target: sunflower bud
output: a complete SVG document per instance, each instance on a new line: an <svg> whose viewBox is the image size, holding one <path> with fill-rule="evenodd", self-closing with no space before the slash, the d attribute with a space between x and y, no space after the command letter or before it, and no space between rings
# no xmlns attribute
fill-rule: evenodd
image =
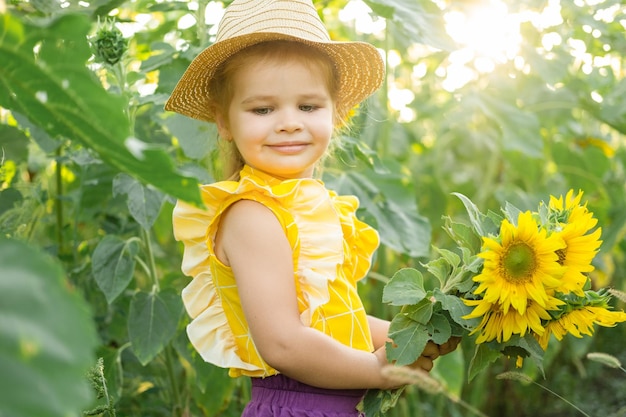
<svg viewBox="0 0 626 417"><path fill-rule="evenodd" d="M112 66L118 63L124 56L128 49L128 40L124 38L122 32L115 26L113 21L108 19L101 23L99 22L96 35L91 39L91 43L97 62L102 62Z"/></svg>

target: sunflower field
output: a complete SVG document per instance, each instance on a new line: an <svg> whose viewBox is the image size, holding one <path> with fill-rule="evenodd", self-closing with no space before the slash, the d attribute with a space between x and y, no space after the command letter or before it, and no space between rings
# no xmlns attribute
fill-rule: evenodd
<svg viewBox="0 0 626 417"><path fill-rule="evenodd" d="M408 385L399 391L367 393L363 406L368 417L473 416L626 417L626 90L626 4L615 0L313 0L333 40L363 40L378 46L388 69L383 87L353 112L351 130L336 139L332 155L326 162L322 179L331 190L360 197L359 216L379 231L382 242L371 271L358 289L369 313L392 321L393 361L407 363L426 341L462 336L459 349L436 360L435 369L428 375L405 373ZM97 416L238 417L251 394L248 380L229 378L226 371L203 362L190 346L184 329L189 321L179 294L190 279L181 273L182 247L173 239L171 216L176 199L200 203L198 184L212 182L220 166L216 127L164 111L163 104L194 55L214 41L216 26L228 1L191 0L0 0L0 417Z"/></svg>

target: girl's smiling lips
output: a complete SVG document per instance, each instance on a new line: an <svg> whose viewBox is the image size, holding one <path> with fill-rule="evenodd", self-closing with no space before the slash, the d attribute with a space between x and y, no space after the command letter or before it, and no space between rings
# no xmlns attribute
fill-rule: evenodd
<svg viewBox="0 0 626 417"><path fill-rule="evenodd" d="M270 145L266 145L270 148L278 152L289 154L298 153L310 145L308 142L286 142Z"/></svg>

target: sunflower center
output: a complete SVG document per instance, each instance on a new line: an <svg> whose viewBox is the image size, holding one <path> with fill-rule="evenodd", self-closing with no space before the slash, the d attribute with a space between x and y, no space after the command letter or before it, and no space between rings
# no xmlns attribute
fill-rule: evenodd
<svg viewBox="0 0 626 417"><path fill-rule="evenodd" d="M511 244L502 258L502 264L505 274L506 279L510 282L519 283L528 281L536 269L536 263L535 254L531 247L522 242Z"/></svg>
<svg viewBox="0 0 626 417"><path fill-rule="evenodd" d="M560 249L555 252L558 256L558 262L560 265L564 265L566 258L567 252L566 254L566 249Z"/></svg>

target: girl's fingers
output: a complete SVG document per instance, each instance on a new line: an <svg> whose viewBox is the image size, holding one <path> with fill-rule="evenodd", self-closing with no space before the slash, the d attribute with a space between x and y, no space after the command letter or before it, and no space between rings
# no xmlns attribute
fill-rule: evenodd
<svg viewBox="0 0 626 417"><path fill-rule="evenodd" d="M423 351L421 356L431 358L429 359L433 360L440 356L440 347L436 344L431 341L429 341Z"/></svg>
<svg viewBox="0 0 626 417"><path fill-rule="evenodd" d="M439 346L439 349L440 355L445 355L455 350L460 342L462 338L455 336L453 336L445 343Z"/></svg>
<svg viewBox="0 0 626 417"><path fill-rule="evenodd" d="M429 357L425 356L420 356L416 362L410 367L413 368L418 368L423 370L427 372L431 371L433 367L433 359Z"/></svg>

